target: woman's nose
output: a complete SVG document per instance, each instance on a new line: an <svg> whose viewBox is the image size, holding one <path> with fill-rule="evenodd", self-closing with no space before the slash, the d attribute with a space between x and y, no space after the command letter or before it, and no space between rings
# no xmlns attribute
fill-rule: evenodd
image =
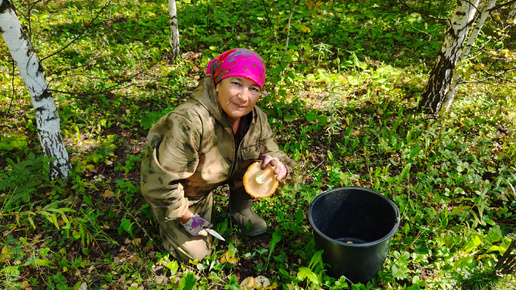
<svg viewBox="0 0 516 290"><path fill-rule="evenodd" d="M245 87L242 87L241 91L240 92L240 99L241 99L245 101L247 101L248 100L250 96L250 92L249 88Z"/></svg>

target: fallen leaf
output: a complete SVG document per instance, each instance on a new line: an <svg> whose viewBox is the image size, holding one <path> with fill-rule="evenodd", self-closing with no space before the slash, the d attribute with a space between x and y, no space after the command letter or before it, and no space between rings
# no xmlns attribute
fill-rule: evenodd
<svg viewBox="0 0 516 290"><path fill-rule="evenodd" d="M113 196L114 196L114 192L113 192L110 190L105 190L103 194L103 197L104 199L109 198Z"/></svg>
<svg viewBox="0 0 516 290"><path fill-rule="evenodd" d="M270 286L270 282L268 278L264 276L257 276L256 278L255 276L256 283L260 284L257 286L264 287L268 287Z"/></svg>
<svg viewBox="0 0 516 290"><path fill-rule="evenodd" d="M252 289L256 286L256 282L254 278L250 276L246 278L240 283L241 290L242 289Z"/></svg>

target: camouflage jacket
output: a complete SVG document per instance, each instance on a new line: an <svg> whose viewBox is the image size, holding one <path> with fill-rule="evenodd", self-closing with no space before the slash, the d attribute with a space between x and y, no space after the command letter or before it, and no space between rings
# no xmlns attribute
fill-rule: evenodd
<svg viewBox="0 0 516 290"><path fill-rule="evenodd" d="M278 147L264 112L256 106L247 116L243 117L238 134L239 138L235 137L225 113L220 106L212 77L208 75L201 82L191 98L160 119L150 130L147 138L149 142L142 161L141 172L141 190L144 197L151 205L155 213L170 221L184 215L188 209L188 198L198 199L223 184L227 183L234 188L242 187L242 180L246 169L253 162L267 154L280 159L287 167L289 172L292 172L291 160Z"/></svg>

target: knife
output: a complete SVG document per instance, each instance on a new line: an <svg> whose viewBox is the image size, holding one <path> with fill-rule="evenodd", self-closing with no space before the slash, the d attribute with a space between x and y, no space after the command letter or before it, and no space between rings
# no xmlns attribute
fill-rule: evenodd
<svg viewBox="0 0 516 290"><path fill-rule="evenodd" d="M204 230L205 230L210 234L215 237L223 241L225 241L225 240L219 233L214 230L210 228L204 228Z"/></svg>

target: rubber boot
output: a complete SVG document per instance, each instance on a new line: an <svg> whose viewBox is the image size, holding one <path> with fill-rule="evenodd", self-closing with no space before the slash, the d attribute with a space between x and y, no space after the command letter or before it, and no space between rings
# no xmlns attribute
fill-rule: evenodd
<svg viewBox="0 0 516 290"><path fill-rule="evenodd" d="M247 193L238 191L230 191L230 203L229 201L230 212L235 223L237 224L244 234L251 237L259 235L265 233L267 229L267 225L265 221L253 210L252 205L253 200Z"/></svg>

